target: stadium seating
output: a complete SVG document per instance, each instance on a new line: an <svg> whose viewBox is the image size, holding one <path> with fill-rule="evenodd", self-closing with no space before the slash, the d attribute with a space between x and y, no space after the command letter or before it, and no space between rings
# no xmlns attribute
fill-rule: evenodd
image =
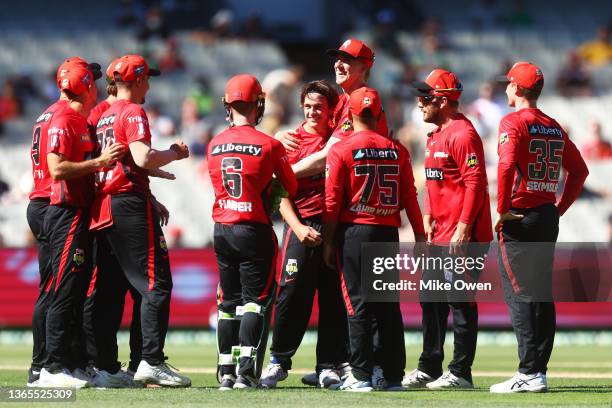
<svg viewBox="0 0 612 408"><path fill-rule="evenodd" d="M589 119L598 119L607 133L612 132L612 116L608 113L612 102L612 65L593 70L597 93L593 98L568 99L556 95L552 85L568 51L594 35L593 14L611 15L612 3L601 2L599 10L587 8L576 10L571 0L525 3L535 22L531 27L518 29L505 27L483 33L473 32L467 20L450 18L481 2L474 0L465 2L417 0L417 4L430 15L442 17L445 36L452 46L445 53L453 68L465 84L464 102L476 99L479 84L497 75L502 59L530 60L542 66L547 78L547 86L541 100L541 107L570 128L572 138L581 145ZM49 3L41 0L0 4L0 14L6 16L0 29L0 81L6 76L21 73L31 73L37 87L43 88L59 61L70 55L80 55L87 59L105 64L120 54L143 51L133 32L114 28L115 11L105 6L104 2L87 4L87 13L77 11L83 4L75 0ZM226 79L236 73L248 71L261 78L272 69L288 66L288 62L280 47L272 41L251 41L221 40L205 45L194 40L188 32L177 32L175 36L187 67L185 71L156 78L147 100L160 104L164 113L179 119L182 102L198 75L209 79L212 95L221 95ZM0 232L8 246L26 245L28 229L25 220L27 177L30 167L28 156L32 121L45 106L44 102L32 100L22 118L6 123L5 135L0 140L0 176L13 187L13 191L1 198ZM168 167L177 174L177 180L173 182L154 180L153 191L172 211L171 223L182 227L185 246L202 246L211 243L213 222L210 218L212 191L206 177L199 176L199 161L191 159ZM560 240L608 240L606 221L612 207L609 199L579 200L562 221ZM384 94L391 91L402 67L402 62L379 50L370 81ZM607 189L610 170L610 165L594 168L586 184ZM420 34L398 32L398 41L407 56L421 45ZM163 49L163 41L154 39L148 42L146 51L154 53ZM367 32L356 32L356 36L368 41L372 38ZM217 114L215 127L223 125L223 117ZM32 13L37 9L45 13Z"/></svg>

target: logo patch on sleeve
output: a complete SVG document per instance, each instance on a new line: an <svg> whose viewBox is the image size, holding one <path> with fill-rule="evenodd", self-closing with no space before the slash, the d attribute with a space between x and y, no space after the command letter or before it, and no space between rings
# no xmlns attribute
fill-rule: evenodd
<svg viewBox="0 0 612 408"><path fill-rule="evenodd" d="M342 123L341 128L341 130L344 132L352 131L353 129L352 121L348 119L347 119Z"/></svg>
<svg viewBox="0 0 612 408"><path fill-rule="evenodd" d="M505 144L508 140L509 138L508 133L504 132L505 133L501 133L499 137L499 144L501 145Z"/></svg>
<svg viewBox="0 0 612 408"><path fill-rule="evenodd" d="M467 159L466 162L468 166L468 167L472 168L476 167L479 163L479 162L475 153L470 153L467 155Z"/></svg>

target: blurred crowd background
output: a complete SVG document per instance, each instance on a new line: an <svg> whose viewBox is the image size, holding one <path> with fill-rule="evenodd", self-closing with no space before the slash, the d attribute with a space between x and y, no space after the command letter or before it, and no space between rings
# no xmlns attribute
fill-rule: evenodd
<svg viewBox="0 0 612 408"><path fill-rule="evenodd" d="M67 57L77 55L106 67L113 58L128 53L140 53L163 72L161 77L152 79L145 107L150 120L154 146L166 147L179 137L191 146L192 158L167 166L177 177L176 181L153 180L152 191L172 212L165 232L170 247L206 247L212 245L212 192L205 158L206 146L227 124L220 98L227 78L244 71L257 75L267 95L265 117L258 129L270 134L299 126L303 118L298 97L302 83L321 78L334 82L333 61L325 56L325 49L338 47L349 35L367 42L377 54L369 83L380 91L393 135L411 151L419 192L423 191L424 177L422 167L425 137L430 125L424 124L409 86L412 81L423 79L436 66L455 71L465 86L460 109L472 120L484 142L492 203L496 204L497 127L502 116L509 112L503 88L492 81L496 75L505 74L515 60L528 60L542 67L546 82L539 106L562 124L585 156L591 172L581 197L562 219L560 241L612 242L612 41L612 2L601 0L512 1L508 0L377 0L291 2L283 0L112 0L84 3L76 0L52 1L0 2L0 246L21 247L34 245L25 218L28 194L32 185L29 156L32 124L41 111L59 96L55 83L56 67ZM99 81L100 100L105 97L104 80ZM407 228L401 236L407 241L413 236Z"/></svg>

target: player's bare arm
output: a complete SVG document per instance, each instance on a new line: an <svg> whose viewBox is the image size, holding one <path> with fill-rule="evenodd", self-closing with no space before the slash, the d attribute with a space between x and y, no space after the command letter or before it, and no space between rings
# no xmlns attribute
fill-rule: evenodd
<svg viewBox="0 0 612 408"><path fill-rule="evenodd" d="M285 221L293 231L300 242L304 245L310 247L314 247L320 245L322 242L321 235L318 231L311 227L302 223L298 217L293 202L287 198L282 198L279 210L282 216Z"/></svg>
<svg viewBox="0 0 612 408"><path fill-rule="evenodd" d="M189 157L189 151L187 145L181 141L175 143L167 150L157 150L152 148L148 143L141 141L137 141L130 143L129 147L135 163L140 167L146 169L152 169L161 167L173 161L183 159Z"/></svg>
<svg viewBox="0 0 612 408"><path fill-rule="evenodd" d="M155 168L153 169L149 169L149 176L151 177L155 177L170 180L175 180L176 176L172 173L166 171L159 168Z"/></svg>
<svg viewBox="0 0 612 408"><path fill-rule="evenodd" d="M92 173L99 169L112 166L116 161L121 159L125 155L126 151L125 147L119 143L114 143L102 152L99 157L81 162L75 162L67 160L64 155L50 152L47 156L47 162L50 174L54 180L66 180L75 178Z"/></svg>
<svg viewBox="0 0 612 408"><path fill-rule="evenodd" d="M327 155L331 146L340 141L340 139L332 136L328 141L325 147L321 150L299 161L291 166L297 178L303 178L318 174L324 171Z"/></svg>

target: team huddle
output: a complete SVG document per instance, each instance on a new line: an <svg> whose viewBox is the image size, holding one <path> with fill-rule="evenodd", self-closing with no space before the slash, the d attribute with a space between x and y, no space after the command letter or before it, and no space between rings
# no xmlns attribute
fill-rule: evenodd
<svg viewBox="0 0 612 408"><path fill-rule="evenodd" d="M57 84L62 96L39 117L34 126L31 156L35 186L31 194L27 214L28 222L38 242L41 282L33 316L33 356L27 385L33 387L139 387L149 384L172 386L190 386L190 379L174 372L165 362L164 345L168 322L172 282L168 254L160 222L167 222L168 212L151 194L148 176L154 176L172 179L173 175L158 168L189 156L186 144L178 142L165 151L153 150L147 117L141 105L149 88L148 77L160 75L138 55L127 55L112 61L106 72L108 98L97 105L96 80L102 76L100 65L75 57L67 60L57 69ZM123 313L125 295L129 291L134 301L134 311L130 334L131 362L124 372L118 359L117 334Z"/></svg>
<svg viewBox="0 0 612 408"><path fill-rule="evenodd" d="M526 255L521 242L556 242L559 218L578 196L589 171L575 146L557 122L536 108L543 85L542 71L532 63L518 62L501 80L507 82L508 105L516 109L499 123L498 220L492 227L483 143L469 120L458 109L463 86L454 73L438 68L413 86L424 121L438 126L427 137L425 156L426 188L423 211L419 206L409 151L392 138L378 92L366 84L376 56L366 44L354 38L327 52L333 59L337 88L321 79L304 84L300 96L305 121L294 131L286 131L272 137L254 129L265 112L265 95L256 77L246 74L234 76L226 84L223 100L229 127L211 140L206 156L214 193L214 246L219 270L217 334L219 390L273 388L286 379L308 325L316 293L319 306L315 371L301 379L304 384L343 391L474 388L471 369L475 357L478 327L477 303L449 296L422 303L423 349L416 369L406 375L404 332L399 302L373 302L366 299L361 275L362 243L397 243L403 210L412 228L417 250L431 254L483 256L497 233L500 246L499 264L504 292L519 345L520 366L515 377L491 387L491 392L545 391L547 366L555 334L555 312L553 300L543 302L531 292L529 272L520 262L537 259L546 286L551 288L554 245ZM57 83L62 96L41 115L34 126L31 158L35 183L28 208L28 222L38 242L41 283L33 318L34 351L27 386L124 388L149 385L183 387L192 385L190 380L165 363L164 344L168 323L172 282L168 254L161 226L167 222L168 210L153 198L148 177L175 178L160 167L190 155L182 141L163 151L152 149L148 120L142 106L149 86L148 77L161 74L135 54L113 60L106 71L108 99L96 105L95 80L102 76L100 65L71 57L58 68ZM130 363L124 372L118 359L117 336L127 291L135 301L130 333ZM454 319L454 354L445 373L443 348L449 311ZM285 222L281 253L271 222L271 214L278 209ZM271 316L275 314L269 365L263 369ZM424 276L445 278L445 270L426 270ZM561 186L563 193L558 203L555 193Z"/></svg>

